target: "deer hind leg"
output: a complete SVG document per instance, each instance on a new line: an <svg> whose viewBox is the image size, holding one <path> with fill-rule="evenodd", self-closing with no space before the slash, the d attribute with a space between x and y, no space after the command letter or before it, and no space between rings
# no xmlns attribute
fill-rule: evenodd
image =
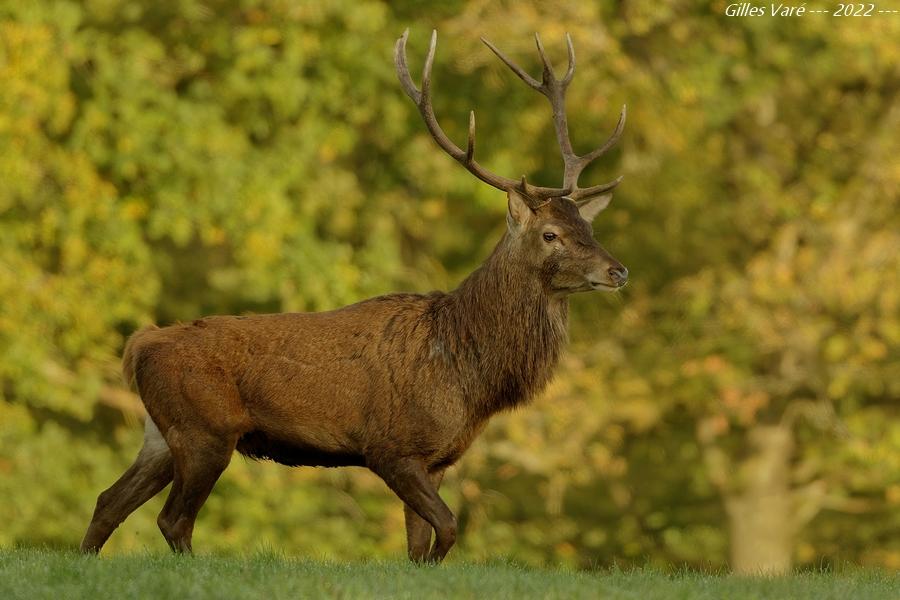
<svg viewBox="0 0 900 600"><path fill-rule="evenodd" d="M153 421L148 417L145 423L144 443L135 461L112 486L99 495L92 519L81 545L81 551L97 553L117 527L135 510L162 490L173 478L173 460L168 446Z"/></svg>
<svg viewBox="0 0 900 600"><path fill-rule="evenodd" d="M200 510L221 474L229 463L237 442L237 436L220 436L198 431L182 431L173 426L167 433L174 460L174 482L164 507L157 520L158 526L172 550L176 552L192 552L191 540L195 521Z"/></svg>
<svg viewBox="0 0 900 600"><path fill-rule="evenodd" d="M421 517L407 504L404 504L404 508L408 547L408 557L414 562L423 562L427 555L431 544L433 528L426 520ZM436 491L439 489L443 477L444 471L432 472L429 477Z"/></svg>
<svg viewBox="0 0 900 600"><path fill-rule="evenodd" d="M434 484L422 462L416 459L407 458L398 460L382 462L372 468L378 474L406 505L433 528L435 533L435 541L428 554L423 556L425 561L437 563L443 559L456 540L456 518L440 497ZM422 544L425 537L421 528L414 523L415 544ZM409 557L414 561L423 560L411 552ZM427 540L423 543L427 549Z"/></svg>

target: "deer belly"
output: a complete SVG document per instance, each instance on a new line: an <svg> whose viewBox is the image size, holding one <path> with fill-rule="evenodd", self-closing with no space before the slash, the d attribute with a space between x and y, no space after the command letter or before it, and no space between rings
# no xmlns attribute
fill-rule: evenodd
<svg viewBox="0 0 900 600"><path fill-rule="evenodd" d="M237 450L243 455L259 460L270 460L288 466L320 466L329 467L352 466L365 466L365 461L362 455L350 451L331 448L322 448L297 440L286 441L273 437L261 430L254 430L243 435L238 441Z"/></svg>

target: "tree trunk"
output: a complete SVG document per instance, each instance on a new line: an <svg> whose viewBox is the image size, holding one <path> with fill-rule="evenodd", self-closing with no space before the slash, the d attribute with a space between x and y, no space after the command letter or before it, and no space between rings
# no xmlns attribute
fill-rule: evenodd
<svg viewBox="0 0 900 600"><path fill-rule="evenodd" d="M747 438L751 453L737 468L738 492L730 494L725 502L730 524L731 565L734 572L740 574L783 574L791 569L796 528L793 517L790 462L793 449L793 436L789 427L758 425L750 431Z"/></svg>

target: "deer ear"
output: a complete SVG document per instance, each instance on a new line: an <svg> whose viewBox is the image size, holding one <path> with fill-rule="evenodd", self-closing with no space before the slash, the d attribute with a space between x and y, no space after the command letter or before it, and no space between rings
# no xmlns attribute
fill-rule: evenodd
<svg viewBox="0 0 900 600"><path fill-rule="evenodd" d="M507 222L509 230L514 233L520 229L530 219L533 212L522 195L514 190L508 190L508 205Z"/></svg>
<svg viewBox="0 0 900 600"><path fill-rule="evenodd" d="M578 205L579 212L582 218L589 222L592 222L596 216L608 206L612 198L612 194L604 194L589 198Z"/></svg>

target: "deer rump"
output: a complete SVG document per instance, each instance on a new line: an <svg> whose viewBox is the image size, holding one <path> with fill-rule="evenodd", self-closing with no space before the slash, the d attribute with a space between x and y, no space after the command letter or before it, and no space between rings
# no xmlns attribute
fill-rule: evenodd
<svg viewBox="0 0 900 600"><path fill-rule="evenodd" d="M270 460L289 466L365 466L382 451L425 455L427 464L450 464L462 453L466 414L452 406L460 401L458 386L435 373L449 357L438 351L428 316L430 296L400 294L376 298L330 312L208 317L163 328L149 327L131 336L123 357L123 376L138 392L150 416L171 446L173 435L185 434L184 444L191 445L190 430L211 430L224 437L237 436L236 450L249 458Z"/></svg>

